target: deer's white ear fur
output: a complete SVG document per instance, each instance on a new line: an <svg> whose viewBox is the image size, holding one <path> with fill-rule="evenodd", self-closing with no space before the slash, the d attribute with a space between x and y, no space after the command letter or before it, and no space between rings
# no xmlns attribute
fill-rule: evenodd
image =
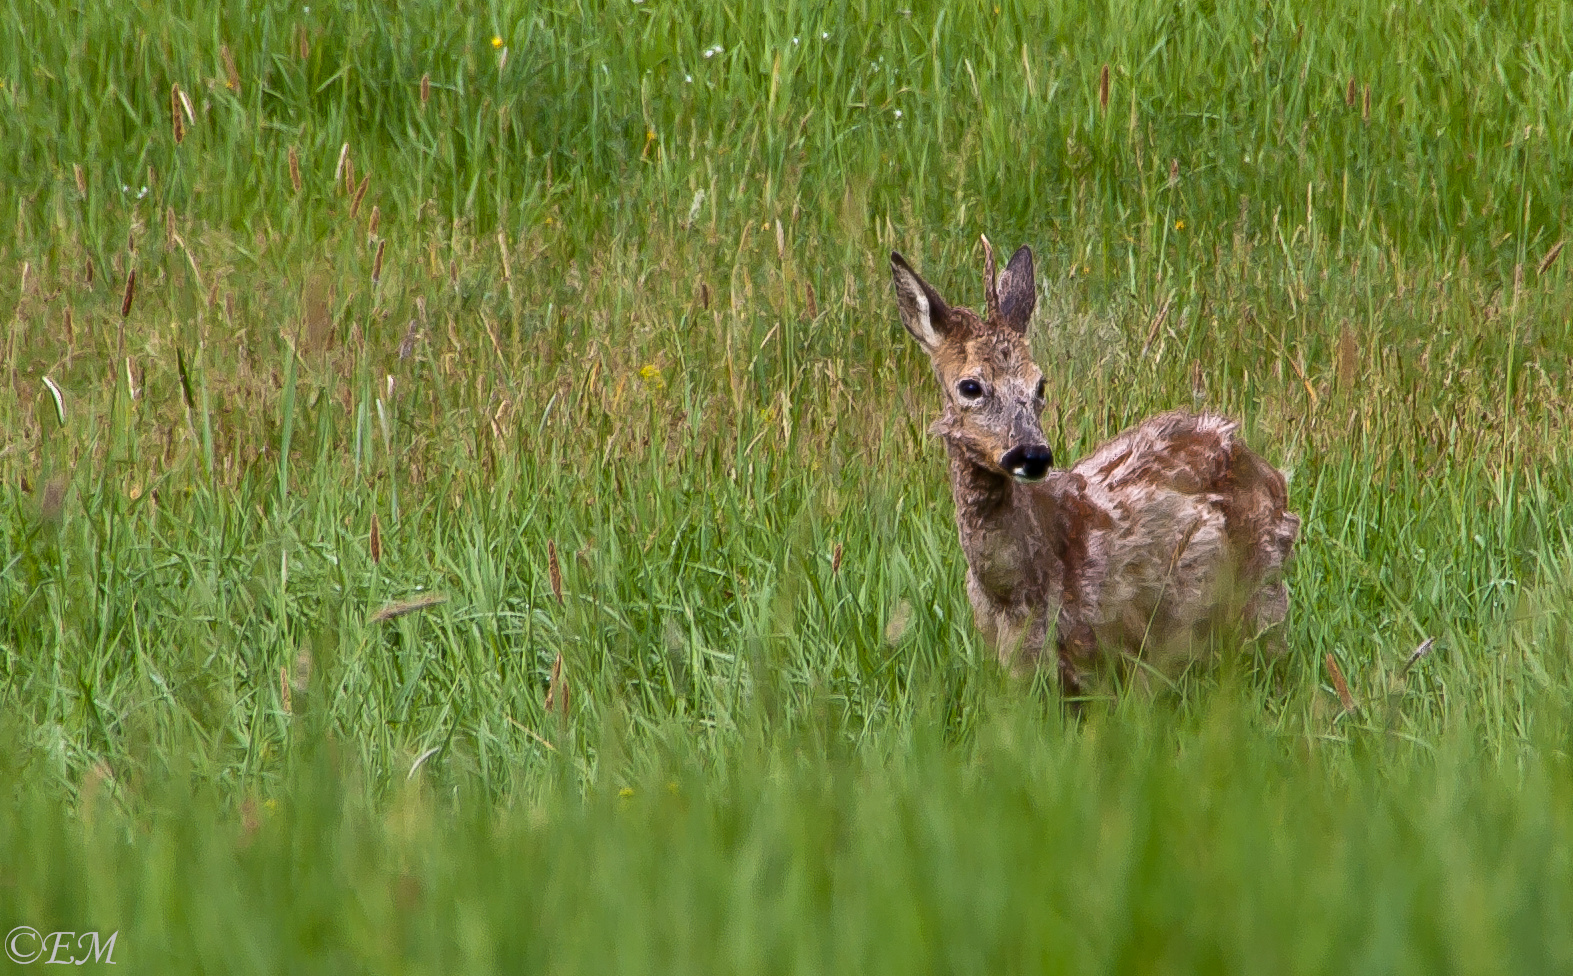
<svg viewBox="0 0 1573 976"><path fill-rule="evenodd" d="M940 346L945 336L944 331L949 309L938 295L906 262L898 252L891 255L892 275L902 322L907 330L930 355Z"/></svg>

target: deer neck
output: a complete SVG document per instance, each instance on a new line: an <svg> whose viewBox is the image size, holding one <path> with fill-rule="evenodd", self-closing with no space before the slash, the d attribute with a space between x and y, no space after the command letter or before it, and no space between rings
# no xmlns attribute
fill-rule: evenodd
<svg viewBox="0 0 1573 976"><path fill-rule="evenodd" d="M951 482L958 521L962 524L964 533L968 526L984 527L1010 515L1015 506L1014 484L1010 478L978 464L960 446L947 441Z"/></svg>
<svg viewBox="0 0 1573 976"><path fill-rule="evenodd" d="M993 601L1001 605L1033 600L1045 579L1052 577L1059 547L1053 536L1057 520L1053 518L1054 500L1051 486L1018 485L1009 477L978 464L954 443L947 442L954 502L960 540L974 578Z"/></svg>

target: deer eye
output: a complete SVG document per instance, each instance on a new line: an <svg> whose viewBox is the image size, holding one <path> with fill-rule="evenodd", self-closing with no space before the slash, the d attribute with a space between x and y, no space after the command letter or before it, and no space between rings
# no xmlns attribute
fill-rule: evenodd
<svg viewBox="0 0 1573 976"><path fill-rule="evenodd" d="M983 388L981 383L974 379L964 379L958 383L957 388L958 392L964 399L975 400L983 395Z"/></svg>
<svg viewBox="0 0 1573 976"><path fill-rule="evenodd" d="M1046 390L1045 381L1040 379L1035 389L1034 395L1035 399L1041 401L1045 399Z"/></svg>

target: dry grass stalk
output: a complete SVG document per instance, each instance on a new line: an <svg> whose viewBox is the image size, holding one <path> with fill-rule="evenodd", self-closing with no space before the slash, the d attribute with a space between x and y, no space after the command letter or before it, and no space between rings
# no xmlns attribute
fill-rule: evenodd
<svg viewBox="0 0 1573 976"><path fill-rule="evenodd" d="M175 247L178 236L175 229L175 218L174 211L172 206L167 206L165 216L166 250L171 250Z"/></svg>
<svg viewBox="0 0 1573 976"><path fill-rule="evenodd" d="M1166 298L1152 322L1142 348L1140 355L1144 357L1154 342L1170 311L1174 296L1172 291Z"/></svg>
<svg viewBox="0 0 1573 976"><path fill-rule="evenodd" d="M1562 251L1566 243L1565 239L1556 243L1546 254L1541 260L1537 266L1537 275L1544 275L1556 260Z"/></svg>
<svg viewBox="0 0 1573 976"><path fill-rule="evenodd" d="M1358 707L1353 697L1343 674L1332 653L1328 652L1325 656L1325 664L1344 712L1353 714L1358 711Z"/></svg>
<svg viewBox="0 0 1573 976"><path fill-rule="evenodd" d="M363 178L354 194L351 207L351 218L357 216L359 208L369 188L369 174Z"/></svg>
<svg viewBox="0 0 1573 976"><path fill-rule="evenodd" d="M413 352L414 347L418 337L418 321L412 318L408 324L406 333L400 344L398 356L401 361L409 359Z"/></svg>
<svg viewBox="0 0 1573 976"><path fill-rule="evenodd" d="M302 185L299 163L299 156L297 148L292 145L288 152L288 162L289 174L293 190L297 194L301 193Z"/></svg>
<svg viewBox="0 0 1573 976"><path fill-rule="evenodd" d="M548 690L544 703L547 713L556 711L564 721L568 718L570 707L570 690L567 678L564 673L563 658L560 652L556 656L551 672Z"/></svg>
<svg viewBox="0 0 1573 976"><path fill-rule="evenodd" d="M558 751L554 745L542 737L537 733L525 726L511 716L507 716L507 721L513 725L529 737L552 752Z"/></svg>
<svg viewBox="0 0 1573 976"><path fill-rule="evenodd" d="M1371 103L1370 100L1370 86L1368 83L1362 86L1362 124L1369 124Z"/></svg>
<svg viewBox="0 0 1573 976"><path fill-rule="evenodd" d="M346 141L342 146L336 165L333 179L336 184L339 180L349 159L349 145Z"/></svg>
<svg viewBox="0 0 1573 976"><path fill-rule="evenodd" d="M73 310L71 306L67 305L64 311L64 329L68 345L74 344Z"/></svg>
<svg viewBox="0 0 1573 976"><path fill-rule="evenodd" d="M176 84L172 86L170 98L172 129L173 139L177 145L182 143L185 137L185 123L182 115L180 86Z"/></svg>
<svg viewBox="0 0 1573 976"><path fill-rule="evenodd" d="M73 164L73 171L76 187L78 192L81 197L85 198L87 194L87 189L84 172L80 164Z"/></svg>
<svg viewBox="0 0 1573 976"><path fill-rule="evenodd" d="M379 519L375 512L371 514L370 525L369 548L371 558L374 564L380 564L382 552L382 544Z"/></svg>
<svg viewBox="0 0 1573 976"><path fill-rule="evenodd" d="M357 186L355 179L355 166L352 158L346 158L344 169L345 193L353 198L356 192Z"/></svg>
<svg viewBox="0 0 1573 976"><path fill-rule="evenodd" d="M838 542L834 545L832 556L832 576L837 575L842 564L843 552L843 547L842 543Z"/></svg>
<svg viewBox="0 0 1573 976"><path fill-rule="evenodd" d="M136 275L135 268L128 272L120 313L123 319L128 316L132 306L134 296Z"/></svg>
<svg viewBox="0 0 1573 976"><path fill-rule="evenodd" d="M42 381L51 394L56 411L56 418L59 426L63 428L66 422L63 395L57 384L49 376L43 376Z"/></svg>
<svg viewBox="0 0 1573 976"><path fill-rule="evenodd" d="M710 306L710 291L707 284L702 280L699 285L699 291L698 296L702 308L708 310Z"/></svg>
<svg viewBox="0 0 1573 976"><path fill-rule="evenodd" d="M292 703L291 688L287 668L281 664L279 671L279 680L282 709L286 715L292 714Z"/></svg>
<svg viewBox="0 0 1573 976"><path fill-rule="evenodd" d="M307 31L304 25L299 25L296 32L297 44L297 50L300 60L308 60L310 52L310 45Z"/></svg>
<svg viewBox="0 0 1573 976"><path fill-rule="evenodd" d="M430 77L429 73L424 73L420 82L420 102L423 107L429 102L430 96Z"/></svg>
<svg viewBox="0 0 1573 976"><path fill-rule="evenodd" d="M446 602L447 598L444 594L428 594L409 600L392 602L385 605L374 613L370 618L370 622L381 622L440 605Z"/></svg>
<svg viewBox="0 0 1573 976"><path fill-rule="evenodd" d="M1098 99L1099 100L1100 110L1106 111L1108 106L1110 94L1110 70L1108 64L1104 64L1101 69L1100 75Z"/></svg>
<svg viewBox="0 0 1573 976"><path fill-rule="evenodd" d="M1353 108L1357 95L1357 82L1355 77L1351 75L1348 82L1345 94L1346 107Z"/></svg>
<svg viewBox="0 0 1573 976"><path fill-rule="evenodd" d="M550 586L555 599L561 605L563 601L561 575L557 553L554 540L548 540L548 565Z"/></svg>
<svg viewBox="0 0 1573 976"><path fill-rule="evenodd" d="M815 291L811 282L805 284L807 312L809 320L817 319L819 313Z"/></svg>
<svg viewBox="0 0 1573 976"><path fill-rule="evenodd" d="M84 259L84 268L83 277L85 285L92 286L94 279L94 266L90 257Z"/></svg>
<svg viewBox="0 0 1573 976"><path fill-rule="evenodd" d="M1319 404L1319 397L1314 387L1310 382L1304 369L1296 358L1288 356L1286 350L1283 355L1288 359L1293 370L1307 393L1313 409Z"/></svg>
<svg viewBox="0 0 1573 976"><path fill-rule="evenodd" d="M372 280L374 285L379 284L382 270L385 244L385 241L379 241L377 246L372 273Z"/></svg>
<svg viewBox="0 0 1573 976"><path fill-rule="evenodd" d="M226 75L226 88L238 95L241 94L241 85L240 78L233 55L227 45L221 45L220 52Z"/></svg>
<svg viewBox="0 0 1573 976"><path fill-rule="evenodd" d="M1428 637L1413 651L1400 670L1399 677L1400 681L1404 680L1410 671L1416 664L1430 653L1435 643L1435 638Z"/></svg>

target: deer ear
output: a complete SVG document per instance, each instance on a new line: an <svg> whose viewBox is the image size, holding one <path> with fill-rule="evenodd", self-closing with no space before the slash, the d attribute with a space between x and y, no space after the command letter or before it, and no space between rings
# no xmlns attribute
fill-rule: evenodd
<svg viewBox="0 0 1573 976"><path fill-rule="evenodd" d="M912 269L899 253L891 252L891 268L902 324L930 355L941 345L949 331L950 309L938 293Z"/></svg>
<svg viewBox="0 0 1573 976"><path fill-rule="evenodd" d="M997 286L999 296L1000 316L1004 323L1022 335L1027 332L1037 301L1035 284L1033 258L1030 248L1024 245L1014 253L1006 267L999 275Z"/></svg>

